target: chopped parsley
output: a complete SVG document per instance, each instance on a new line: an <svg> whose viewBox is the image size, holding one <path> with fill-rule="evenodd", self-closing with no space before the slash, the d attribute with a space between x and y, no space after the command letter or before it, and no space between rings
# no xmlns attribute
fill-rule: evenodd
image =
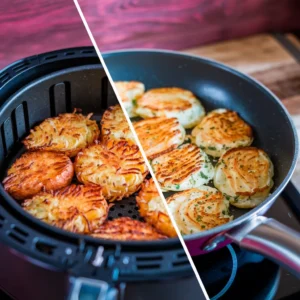
<svg viewBox="0 0 300 300"><path fill-rule="evenodd" d="M207 177L201 170L200 173L201 178L208 179L208 175Z"/></svg>
<svg viewBox="0 0 300 300"><path fill-rule="evenodd" d="M176 189L179 189L180 187L179 183L178 185L177 183L175 186Z"/></svg>
<svg viewBox="0 0 300 300"><path fill-rule="evenodd" d="M208 149L211 150L216 150L216 147L210 146L208 146Z"/></svg>
<svg viewBox="0 0 300 300"><path fill-rule="evenodd" d="M235 197L234 198L234 202L238 202L239 195Z"/></svg>
<svg viewBox="0 0 300 300"><path fill-rule="evenodd" d="M138 100L134 99L132 101L133 106L137 106L137 101Z"/></svg>

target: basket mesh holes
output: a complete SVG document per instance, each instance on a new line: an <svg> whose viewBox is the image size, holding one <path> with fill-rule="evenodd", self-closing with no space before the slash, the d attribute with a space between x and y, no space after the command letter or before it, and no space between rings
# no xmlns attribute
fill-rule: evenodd
<svg viewBox="0 0 300 300"><path fill-rule="evenodd" d="M66 52L65 55L66 56L74 55L76 53L74 52Z"/></svg>

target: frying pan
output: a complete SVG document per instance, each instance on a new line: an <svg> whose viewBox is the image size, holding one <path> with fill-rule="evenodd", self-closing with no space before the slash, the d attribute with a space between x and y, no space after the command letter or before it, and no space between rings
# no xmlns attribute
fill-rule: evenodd
<svg viewBox="0 0 300 300"><path fill-rule="evenodd" d="M192 256L203 254L222 247L233 241L240 246L264 255L276 261L300 278L300 234L273 219L266 218L262 215L267 211L288 183L295 168L298 155L298 141L297 134L289 114L277 97L261 84L248 76L217 62L195 56L183 54L177 52L157 50L124 50L104 53L103 58L114 81L135 80L144 82L146 89L175 86L190 90L199 98L207 111L218 108L226 108L237 111L245 121L251 125L254 131L254 141L253 145L264 149L270 156L275 168L274 187L270 196L254 209L248 210L233 208L234 220L224 225L205 231L184 236L185 242Z"/></svg>

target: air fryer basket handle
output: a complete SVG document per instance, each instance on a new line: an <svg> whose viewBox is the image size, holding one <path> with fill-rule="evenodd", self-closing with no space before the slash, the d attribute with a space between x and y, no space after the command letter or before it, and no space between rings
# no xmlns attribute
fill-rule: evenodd
<svg viewBox="0 0 300 300"><path fill-rule="evenodd" d="M292 229L273 219L261 216L257 216L250 221L227 232L226 236L241 247L261 254L267 257L281 265L300 279L300 234Z"/></svg>
<svg viewBox="0 0 300 300"><path fill-rule="evenodd" d="M118 300L118 290L114 287L110 286L107 282L102 281L83 277L70 277L71 284L71 288L69 293L68 300Z"/></svg>

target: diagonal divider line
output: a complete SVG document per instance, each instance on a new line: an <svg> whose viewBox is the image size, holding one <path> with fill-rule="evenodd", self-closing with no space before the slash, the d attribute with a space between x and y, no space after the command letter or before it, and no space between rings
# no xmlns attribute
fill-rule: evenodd
<svg viewBox="0 0 300 300"><path fill-rule="evenodd" d="M184 241L184 240L171 213L169 209L165 198L163 194L156 178L148 160L144 151L141 145L132 123L121 100L108 69L105 63L98 46L95 40L87 22L79 4L78 0L74 0L75 5L81 18L86 30L93 45L107 76L115 94L122 109L131 130L136 141L140 151L147 166L155 184L157 189L166 209L174 227L176 231L178 237L186 254L192 268L194 272L195 276L198 281L203 293L207 300L209 300L209 297L202 282L194 263Z"/></svg>

